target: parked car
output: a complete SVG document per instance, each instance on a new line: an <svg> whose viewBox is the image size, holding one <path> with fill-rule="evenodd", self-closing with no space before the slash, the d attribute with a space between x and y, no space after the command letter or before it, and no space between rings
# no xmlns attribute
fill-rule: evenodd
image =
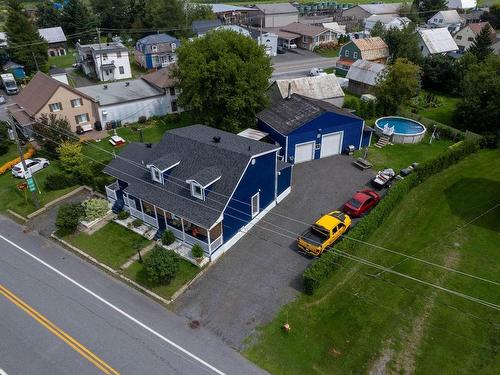
<svg viewBox="0 0 500 375"><path fill-rule="evenodd" d="M26 159L25 162L27 167L29 171L33 174L49 166L50 164L49 160L42 158L36 158L32 159ZM21 162L17 164L12 168L12 176L19 178L25 178L25 171Z"/></svg>
<svg viewBox="0 0 500 375"><path fill-rule="evenodd" d="M312 68L310 71L309 76L322 76L328 74L321 68Z"/></svg>
<svg viewBox="0 0 500 375"><path fill-rule="evenodd" d="M304 233L298 237L297 243L300 250L307 254L315 256L319 256L339 238L343 234L348 230L351 224L351 220L349 216L339 211L333 211L323 216L318 220L308 229Z"/></svg>
<svg viewBox="0 0 500 375"><path fill-rule="evenodd" d="M395 175L395 173L393 169L388 168L378 172L376 176L372 178L371 183L375 188L380 189L390 185L390 182L394 179Z"/></svg>
<svg viewBox="0 0 500 375"><path fill-rule="evenodd" d="M5 104L6 102L6 100L4 96L0 95L0 105Z"/></svg>
<svg viewBox="0 0 500 375"><path fill-rule="evenodd" d="M369 189L365 189L357 192L353 196L349 201L344 204L343 208L343 212L347 214L351 217L360 217L366 213L374 207L380 200L380 195L374 191Z"/></svg>
<svg viewBox="0 0 500 375"><path fill-rule="evenodd" d="M286 52L286 48L282 46L278 46L277 49L277 53L280 54L285 54Z"/></svg>
<svg viewBox="0 0 500 375"><path fill-rule="evenodd" d="M293 42L290 42L287 47L289 49L297 49L297 45Z"/></svg>

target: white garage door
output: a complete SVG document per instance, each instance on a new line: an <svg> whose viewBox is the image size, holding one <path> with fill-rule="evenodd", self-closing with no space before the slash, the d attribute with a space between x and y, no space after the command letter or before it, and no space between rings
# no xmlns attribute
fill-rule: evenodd
<svg viewBox="0 0 500 375"><path fill-rule="evenodd" d="M322 136L322 142L321 147L320 158L328 157L329 156L336 155L341 153L342 142L343 136L343 131L338 133L328 134Z"/></svg>
<svg viewBox="0 0 500 375"><path fill-rule="evenodd" d="M312 142L303 143L301 144L297 144L295 147L295 164L312 160L314 159L314 155L315 143L314 141Z"/></svg>

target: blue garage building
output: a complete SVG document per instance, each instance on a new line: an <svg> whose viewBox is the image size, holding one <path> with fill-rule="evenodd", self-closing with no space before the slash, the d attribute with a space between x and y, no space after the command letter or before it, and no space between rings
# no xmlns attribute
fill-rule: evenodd
<svg viewBox="0 0 500 375"><path fill-rule="evenodd" d="M329 103L296 94L292 94L287 98L275 100L271 107L257 114L258 126L262 131L269 133L270 137L281 146L280 154L283 160L293 163L299 163L339 154L345 151L348 146L352 145L357 149L363 146L367 138L363 137L364 125L364 120L355 115Z"/></svg>

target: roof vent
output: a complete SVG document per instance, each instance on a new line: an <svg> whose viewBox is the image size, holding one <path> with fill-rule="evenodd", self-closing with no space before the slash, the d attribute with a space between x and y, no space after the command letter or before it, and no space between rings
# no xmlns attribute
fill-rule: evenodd
<svg viewBox="0 0 500 375"><path fill-rule="evenodd" d="M221 137L219 136L214 136L213 138L213 142L216 143L220 143L221 139Z"/></svg>
<svg viewBox="0 0 500 375"><path fill-rule="evenodd" d="M125 85L127 88L130 84L130 82L126 82Z"/></svg>
<svg viewBox="0 0 500 375"><path fill-rule="evenodd" d="M152 148L152 143L147 143L146 146L148 148Z"/></svg>
<svg viewBox="0 0 500 375"><path fill-rule="evenodd" d="M107 89L108 87L108 85L103 85L103 89Z"/></svg>
<svg viewBox="0 0 500 375"><path fill-rule="evenodd" d="M291 82L289 82L288 87L288 92L287 99L290 99L291 97L291 90L292 92L291 87Z"/></svg>

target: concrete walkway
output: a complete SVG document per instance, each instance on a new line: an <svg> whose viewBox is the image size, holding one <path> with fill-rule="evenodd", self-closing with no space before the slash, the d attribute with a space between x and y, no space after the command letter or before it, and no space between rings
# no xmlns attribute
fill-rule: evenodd
<svg viewBox="0 0 500 375"><path fill-rule="evenodd" d="M119 268L123 270L129 267L135 262L139 260L139 254L137 253L128 260ZM157 242L152 242L145 247L140 250L141 256L143 257L148 253L155 247L156 243Z"/></svg>

